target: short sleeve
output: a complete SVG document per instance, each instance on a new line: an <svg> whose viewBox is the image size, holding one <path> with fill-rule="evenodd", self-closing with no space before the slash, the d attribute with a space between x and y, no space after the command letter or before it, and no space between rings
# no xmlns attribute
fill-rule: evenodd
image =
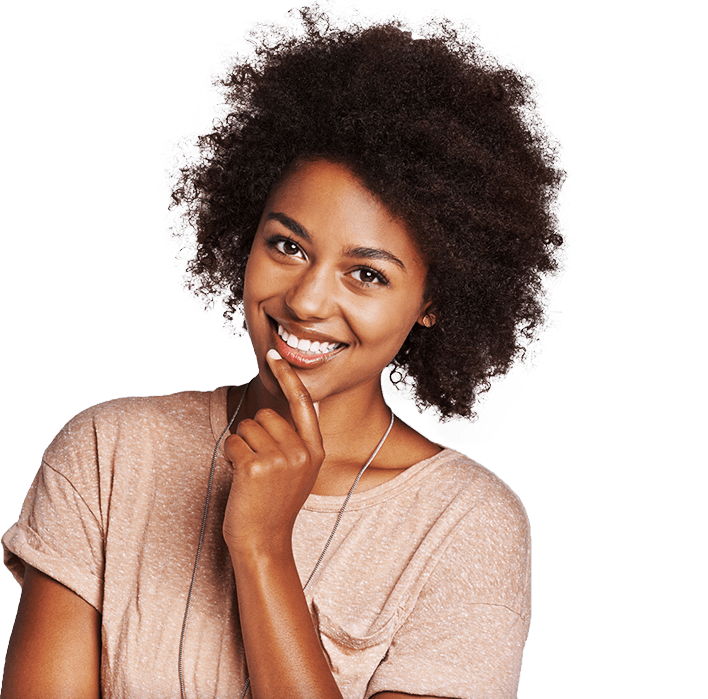
<svg viewBox="0 0 708 699"><path fill-rule="evenodd" d="M11 527L2 538L5 564L21 584L26 563L67 586L100 612L102 607L103 547L103 533L100 518L98 471L94 448L86 444L81 426L69 423L54 441L48 450L23 505L18 522Z"/></svg>
<svg viewBox="0 0 708 699"><path fill-rule="evenodd" d="M501 501L488 503L470 513L451 535L451 541L420 593L411 612L396 633L385 657L374 674L367 689L366 697L385 691L463 699L514 699L517 694L523 647L528 633L530 614L530 544L528 523L524 508L510 491Z"/></svg>

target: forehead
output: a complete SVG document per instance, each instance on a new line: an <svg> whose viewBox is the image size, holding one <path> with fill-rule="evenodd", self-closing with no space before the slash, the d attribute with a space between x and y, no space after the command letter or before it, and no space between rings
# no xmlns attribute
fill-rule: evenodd
<svg viewBox="0 0 708 699"><path fill-rule="evenodd" d="M395 248L395 254L404 254L410 260L422 264L422 259L405 224L394 216L378 198L345 166L325 160L316 160L300 164L275 186L266 204L263 220L271 213L282 213L297 221L314 239L321 237L333 242L338 240L344 244L373 245Z"/></svg>

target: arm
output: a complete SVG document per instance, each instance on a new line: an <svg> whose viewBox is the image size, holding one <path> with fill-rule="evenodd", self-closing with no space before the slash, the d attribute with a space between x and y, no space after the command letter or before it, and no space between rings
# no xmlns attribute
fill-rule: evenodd
<svg viewBox="0 0 708 699"><path fill-rule="evenodd" d="M295 566L284 566L282 573L278 564L272 565L266 557L240 578L247 583L246 594L239 592L239 608L245 645L247 649L254 698L277 696L319 698L341 696L321 650L300 585ZM412 695L394 692L385 692L374 695L371 699L442 699L438 697ZM263 615L259 620L252 612L257 609ZM292 571L295 575L291 578L287 573Z"/></svg>
<svg viewBox="0 0 708 699"><path fill-rule="evenodd" d="M322 652L290 550L245 556L241 554L234 558L240 619L252 689L254 699L281 696L293 698L341 699L341 695Z"/></svg>
<svg viewBox="0 0 708 699"><path fill-rule="evenodd" d="M100 699L101 616L98 611L69 589L31 566L26 566L22 593L16 620L9 644L1 695L1 699Z"/></svg>
<svg viewBox="0 0 708 699"><path fill-rule="evenodd" d="M225 453L234 465L234 477L224 518L223 533L231 555L236 584L241 628L253 699L269 699L276 696L286 696L290 699L341 699L341 694L328 665L304 595L292 552L292 532L295 519L315 483L324 455L316 410L307 391L297 375L287 362L268 356L267 361L289 404L294 427L273 411L262 410L251 420L243 420L225 445ZM378 699L404 699L415 695L391 692L377 693ZM428 695L420 699L439 699Z"/></svg>
<svg viewBox="0 0 708 699"><path fill-rule="evenodd" d="M240 619L253 699L267 699L277 696L286 696L290 699L341 699L341 695L327 663L312 622L292 553L292 530L295 519L314 484L324 456L316 412L309 395L295 372L285 361L269 357L268 362L289 403L294 427L273 411L261 410L254 420L243 420L225 445L226 454L234 465L234 477L224 520L224 537L231 554L237 590Z"/></svg>

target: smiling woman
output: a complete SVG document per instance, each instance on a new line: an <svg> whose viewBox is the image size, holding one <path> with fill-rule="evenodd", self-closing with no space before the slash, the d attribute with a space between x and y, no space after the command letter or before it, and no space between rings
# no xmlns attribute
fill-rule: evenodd
<svg viewBox="0 0 708 699"><path fill-rule="evenodd" d="M424 299L426 267L404 225L394 219L386 209L346 167L323 160L305 162L291 172L269 198L254 240L245 273L243 303L246 321L263 377L267 375L264 356L269 348L275 348L293 366L303 371L299 374L313 401L323 401L328 411L340 400L353 401L345 410L348 415L355 405L365 412L382 402L380 374L392 361L415 323L423 320L431 301ZM279 392L271 379L267 387L270 394ZM320 343L314 352L308 344Z"/></svg>
<svg viewBox="0 0 708 699"><path fill-rule="evenodd" d="M495 374L506 372L542 319L541 277L556 268L555 249L561 244L551 206L563 175L555 166L552 146L531 113L528 83L441 23L422 39L395 24L337 31L313 11L303 11L304 35L265 37L253 61L238 63L224 81L231 114L200 142L201 158L181 172L173 196L198 240L191 268L194 289L210 297L223 294L231 316L242 310L259 373L246 385L149 398L124 398L90 408L72 420L48 448L19 520L3 537L7 565L24 587L3 681L2 699L59 696L114 699L190 696L363 698L515 696L529 620L529 530L524 508L509 488L473 460L428 440L396 417L385 403L380 382L386 368L411 382L420 406L434 407L442 417L471 415L476 396Z"/></svg>

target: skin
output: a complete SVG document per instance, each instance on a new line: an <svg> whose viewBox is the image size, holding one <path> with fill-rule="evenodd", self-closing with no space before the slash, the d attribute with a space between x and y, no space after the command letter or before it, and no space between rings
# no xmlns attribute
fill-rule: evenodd
<svg viewBox="0 0 708 699"><path fill-rule="evenodd" d="M2 699L95 699L100 697L100 659L101 651L100 636L101 616L95 609L72 591L28 565L25 572L21 598L15 625L9 643L1 695Z"/></svg>
<svg viewBox="0 0 708 699"><path fill-rule="evenodd" d="M303 164L275 188L267 202L250 253L245 279L244 306L247 326L259 365L259 374L250 384L242 413L236 418L253 417L260 408L270 408L289 420L289 404L266 361L267 350L275 349L283 356L289 350L276 334L276 321L300 338L326 338L346 345L321 366L294 369L319 410L319 426L326 454L312 492L318 494L346 494L352 481L387 429L391 415L381 391L381 373L394 357L414 324L422 322L431 305L424 297L426 266L406 229L345 167L322 160ZM363 491L399 474L402 470L440 450L435 445L398 420L378 456L357 487ZM356 251L390 255L402 263L351 254ZM231 410L235 410L240 393L233 392ZM379 272L387 281L376 280Z"/></svg>
<svg viewBox="0 0 708 699"><path fill-rule="evenodd" d="M244 420L226 443L226 453L234 465L234 480L224 520L224 536L230 551L237 586L240 619L254 699L282 696L293 698L341 699L341 694L324 657L300 583L292 552L291 538L294 521L315 480L325 454L314 404L296 372L271 349L267 356L267 362L290 407L290 422L269 409L259 411L254 420ZM374 696L394 699L410 695L386 692ZM272 501L279 502L279 507L272 507Z"/></svg>
<svg viewBox="0 0 708 699"><path fill-rule="evenodd" d="M225 453L233 465L233 482L223 522L223 535L231 555L253 699L342 698L317 638L293 558L291 539L294 522L309 493L343 495L387 429L391 415L381 393L381 375L416 322L422 324L431 304L424 296L426 267L404 227L345 167L322 160L301 165L275 188L266 205L249 257L244 292L244 311L260 371L249 385L233 433L225 441ZM28 566L6 666L1 699L97 699L100 695L100 614L70 590ZM365 491L399 474L408 467L439 452L439 448L397 419L387 441L357 487ZM327 359L292 351L277 335L278 322L298 337L339 343ZM230 391L228 412L234 411L246 386ZM377 694L378 699L400 699L408 694L386 692Z"/></svg>

